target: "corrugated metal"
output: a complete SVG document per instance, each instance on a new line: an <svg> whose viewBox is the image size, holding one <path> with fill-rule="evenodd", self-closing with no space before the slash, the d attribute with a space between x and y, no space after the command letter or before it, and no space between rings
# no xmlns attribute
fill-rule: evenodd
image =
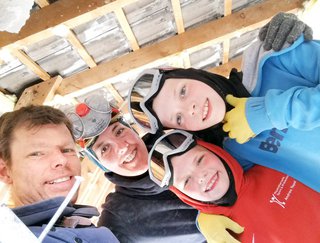
<svg viewBox="0 0 320 243"><path fill-rule="evenodd" d="M172 12L172 8L170 0L158 0L154 1L150 0L141 0L126 6L124 9L125 14L134 34L140 46L146 45L156 41L159 41L174 35L177 33L174 17Z"/></svg>

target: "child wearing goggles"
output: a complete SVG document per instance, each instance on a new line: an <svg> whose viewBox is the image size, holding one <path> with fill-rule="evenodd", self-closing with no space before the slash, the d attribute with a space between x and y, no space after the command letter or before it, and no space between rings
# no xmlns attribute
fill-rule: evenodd
<svg viewBox="0 0 320 243"><path fill-rule="evenodd" d="M320 194L285 174L257 165L245 172L231 155L219 147L200 140L195 140L191 134L184 131L174 130L160 137L155 143L149 154L149 173L152 180L161 186L168 187L186 203L202 211L199 220L200 228L204 223L207 231L202 233L210 240L210 222L205 222L211 214L219 214L227 216L241 224L246 229L237 238L242 242L301 242L307 239L310 242L317 242L320 238L320 234L317 230L319 226L320 218L318 211L320 200Z"/></svg>
<svg viewBox="0 0 320 243"><path fill-rule="evenodd" d="M289 47L278 52L267 51L263 50L263 43L258 41L251 45L244 53L243 74L232 71L229 78L201 70L191 69L179 69L165 70L157 69L147 70L138 77L129 94L130 100L130 111L135 120L141 127L150 132L163 129L176 128L194 132L197 136L209 142L224 146L241 164L245 170L253 166L253 162L280 171L289 175L310 187L320 192L320 166L318 157L320 146L317 141L320 136L320 111L318 107L320 100L320 41L305 41L302 36Z"/></svg>

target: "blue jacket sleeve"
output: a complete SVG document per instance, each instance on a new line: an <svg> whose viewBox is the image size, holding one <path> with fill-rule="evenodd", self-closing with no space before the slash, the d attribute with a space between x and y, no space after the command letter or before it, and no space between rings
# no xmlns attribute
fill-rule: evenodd
<svg viewBox="0 0 320 243"><path fill-rule="evenodd" d="M254 133L258 134L263 131L273 128L282 129L291 127L302 130L309 130L320 126L320 111L319 107L320 101L320 43L315 41L313 42L303 43L299 46L281 55L277 55L277 64L281 64L281 68L288 73L287 80L277 80L279 83L279 89L271 89L267 91L264 97L250 97L247 102L246 107L246 116L249 124ZM291 76L300 77L300 82L298 86L290 85L290 80ZM287 83L286 86L282 84Z"/></svg>

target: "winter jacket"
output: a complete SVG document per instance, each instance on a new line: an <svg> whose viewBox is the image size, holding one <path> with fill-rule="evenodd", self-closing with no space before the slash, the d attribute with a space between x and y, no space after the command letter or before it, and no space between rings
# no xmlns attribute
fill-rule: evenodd
<svg viewBox="0 0 320 243"><path fill-rule="evenodd" d="M56 223L51 229L44 239L43 243L51 243L64 242L68 243L72 242L93 243L117 243L119 242L110 230L104 227L97 228L93 225L91 223L89 219L93 216L98 216L99 214L95 207L80 205L69 205L65 209ZM63 201L65 197L58 197L37 203L20 207L14 208L13 211L28 228L37 236L38 238ZM66 218L68 218L70 223L71 216L77 216L82 217L83 224L81 223L75 225L69 229Z"/></svg>
<svg viewBox="0 0 320 243"><path fill-rule="evenodd" d="M315 243L320 241L320 215L319 211L320 199L320 194L292 178L280 172L258 165L253 166L250 170L244 173L238 162L229 153L214 145L200 141L198 143L213 152L225 161L229 166L234 177L237 200L233 206L220 206L204 203L190 198L175 188L171 188L183 201L205 213L225 215L245 227L244 232L237 237L242 243L253 242L259 243L282 242L298 243L303 242Z"/></svg>
<svg viewBox="0 0 320 243"><path fill-rule="evenodd" d="M106 173L106 177L112 182L116 184L116 188L114 193L110 193L106 198L105 202L102 206L103 210L99 219L98 225L108 227L117 237L122 242L129 243L133 242L142 243L146 242L155 243L168 243L173 242L196 243L206 242L204 238L195 225L197 214L197 210L183 203L171 192L159 187L149 179L149 175L147 173L137 177L123 177L113 173Z"/></svg>
<svg viewBox="0 0 320 243"><path fill-rule="evenodd" d="M249 47L244 55L243 78L244 84L253 97L249 98L246 104L246 116L250 126L257 136L243 144L238 144L235 140L227 139L224 143L224 148L236 158L245 169L251 168L253 162L285 173L317 191L320 192L320 162L319 157L320 145L319 141L320 133L320 111L319 107L320 101L320 41L314 41L304 42L301 36L293 45L278 52L265 52L260 41Z"/></svg>

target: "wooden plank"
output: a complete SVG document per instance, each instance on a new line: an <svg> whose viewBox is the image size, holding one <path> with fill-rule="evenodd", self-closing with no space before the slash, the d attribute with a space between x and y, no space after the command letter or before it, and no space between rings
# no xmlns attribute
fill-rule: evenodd
<svg viewBox="0 0 320 243"><path fill-rule="evenodd" d="M34 61L26 54L23 50L11 47L9 48L11 53L11 54L18 58L22 64L23 63L25 65L43 80L46 80L51 78L49 74L43 69Z"/></svg>
<svg viewBox="0 0 320 243"><path fill-rule="evenodd" d="M96 18L114 10L117 8L125 6L135 2L136 0L60 0L48 6L33 13L18 34L0 31L0 47L3 47L20 40L24 43L30 43L30 38L32 41L41 39L45 37L46 33L50 33L50 28L54 27L60 24L64 24L70 28L80 25Z"/></svg>
<svg viewBox="0 0 320 243"><path fill-rule="evenodd" d="M48 0L35 0L34 2L41 8L43 8L51 4L49 2Z"/></svg>
<svg viewBox="0 0 320 243"><path fill-rule="evenodd" d="M53 97L59 85L61 84L62 78L61 76L58 76L51 79L32 86L25 89L14 108L16 110L24 106L32 104L35 105L42 105L51 100L52 100Z"/></svg>
<svg viewBox="0 0 320 243"><path fill-rule="evenodd" d="M180 2L180 0L171 0L175 21L178 33L179 34L185 32L184 24L183 20L181 7Z"/></svg>
<svg viewBox="0 0 320 243"><path fill-rule="evenodd" d="M4 113L5 112L9 112L14 110L15 102L16 102L16 98L14 95L14 99L12 95L11 98L9 98L10 96L8 96L3 93L0 90L0 105L1 103L0 111Z"/></svg>
<svg viewBox="0 0 320 243"><path fill-rule="evenodd" d="M260 4L254 5L243 10L222 18L208 23L187 31L158 43L142 48L136 51L107 62L102 63L96 67L69 77L65 78L58 90L58 94L65 95L101 82L120 74L145 65L160 59L179 54L183 51L188 49L194 51L205 45L223 42L225 39L229 39L251 30L253 30L264 25L272 17L280 11L286 12L289 11L294 12L301 6L302 0L289 0L287 1L269 0Z"/></svg>
<svg viewBox="0 0 320 243"><path fill-rule="evenodd" d="M75 34L71 30L66 27L67 29L67 34L66 38L70 43L76 50L82 58L90 68L97 66L96 62L94 60L91 55L90 55L82 44L78 39Z"/></svg>
<svg viewBox="0 0 320 243"><path fill-rule="evenodd" d="M224 5L224 16L230 15L232 12L232 0L225 0Z"/></svg>
<svg viewBox="0 0 320 243"><path fill-rule="evenodd" d="M134 34L130 26L124 13L122 8L119 8L114 11L116 15L120 25L130 44L133 51L140 49L140 47Z"/></svg>
<svg viewBox="0 0 320 243"><path fill-rule="evenodd" d="M229 59L230 43L230 39L227 39L223 41L223 56L222 61L223 63L227 63Z"/></svg>
<svg viewBox="0 0 320 243"><path fill-rule="evenodd" d="M119 93L114 87L112 84L108 83L105 86L112 95L117 102L119 104L123 102L123 98L122 97Z"/></svg>

